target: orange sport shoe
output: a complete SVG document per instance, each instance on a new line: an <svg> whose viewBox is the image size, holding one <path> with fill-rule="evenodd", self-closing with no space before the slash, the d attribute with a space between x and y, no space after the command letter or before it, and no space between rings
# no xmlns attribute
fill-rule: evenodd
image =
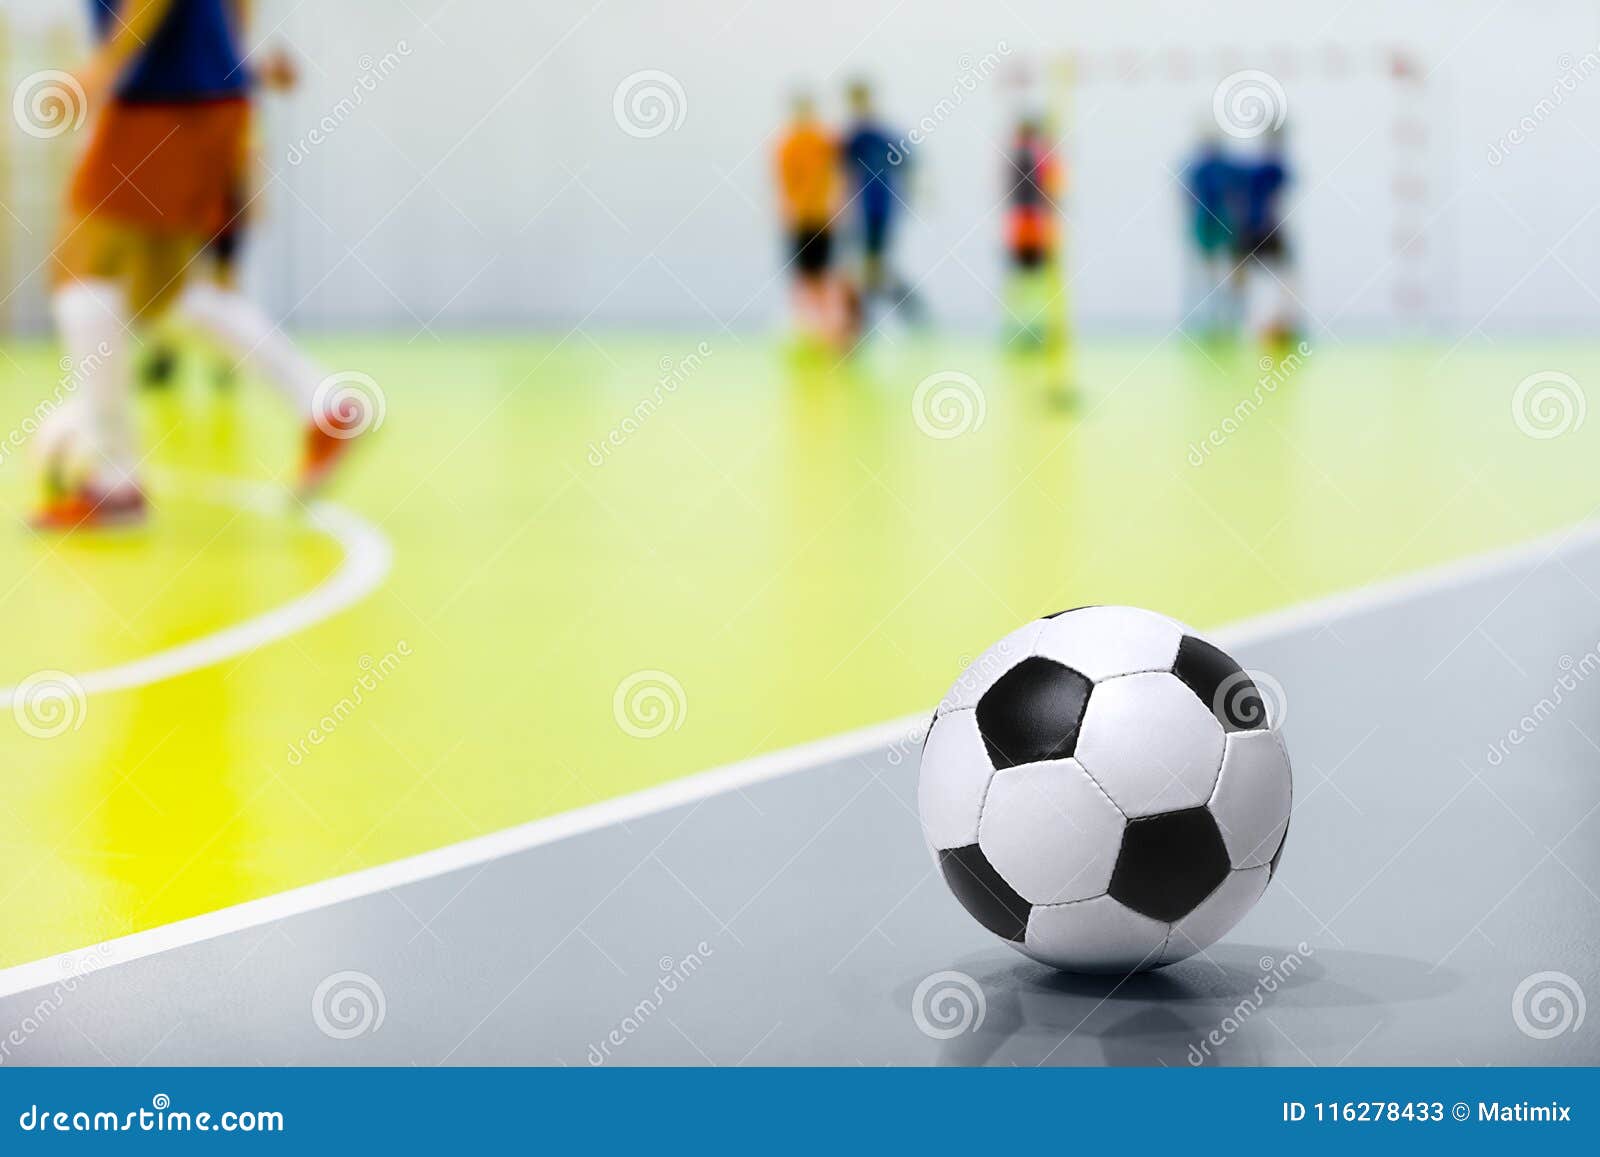
<svg viewBox="0 0 1600 1157"><path fill-rule="evenodd" d="M371 429L371 418L365 405L347 405L337 409L330 407L306 426L299 482L299 493L308 498L320 491L328 482L337 466L348 454L353 444Z"/></svg>
<svg viewBox="0 0 1600 1157"><path fill-rule="evenodd" d="M49 495L29 521L36 530L63 531L81 528L90 529L126 528L140 526L145 522L149 507L143 492L136 487L128 486L113 492L107 492L85 485L68 491Z"/></svg>

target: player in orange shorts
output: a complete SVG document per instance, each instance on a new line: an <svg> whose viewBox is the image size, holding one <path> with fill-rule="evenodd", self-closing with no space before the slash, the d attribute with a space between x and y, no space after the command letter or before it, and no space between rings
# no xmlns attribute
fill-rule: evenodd
<svg viewBox="0 0 1600 1157"><path fill-rule="evenodd" d="M89 105L89 140L71 180L62 235L54 252L56 283L51 306L79 396L58 412L42 436L47 494L35 524L48 529L139 522L146 513L131 411L134 328L155 320L183 291L188 269L202 249L235 220L247 151L251 75L235 37L244 17L242 0L90 0L99 47L78 78ZM307 421L302 484L318 485L366 424L363 413L319 411L315 398L320 373L259 316L234 327L233 337L272 347L264 352L279 361L281 384L295 399Z"/></svg>

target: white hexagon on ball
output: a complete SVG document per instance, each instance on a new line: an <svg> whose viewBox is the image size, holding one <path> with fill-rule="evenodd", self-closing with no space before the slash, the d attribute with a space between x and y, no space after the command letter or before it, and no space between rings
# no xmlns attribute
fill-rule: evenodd
<svg viewBox="0 0 1600 1157"><path fill-rule="evenodd" d="M978 845L1001 876L1030 904L1057 904L1094 897L1106 892L1123 832L1125 818L1074 760L1031 763L996 772L991 780L979 829Z"/></svg>
<svg viewBox="0 0 1600 1157"><path fill-rule="evenodd" d="M1034 645L1034 654L1060 662L1097 682L1121 675L1153 671L1170 671L1187 628L1168 617L1137 608L1117 606L1083 607L1045 621Z"/></svg>
<svg viewBox="0 0 1600 1157"><path fill-rule="evenodd" d="M1095 685L1077 745L1077 758L1129 818L1204 805L1215 786L1224 751L1224 731L1213 714L1189 688L1170 673L1136 673Z"/></svg>

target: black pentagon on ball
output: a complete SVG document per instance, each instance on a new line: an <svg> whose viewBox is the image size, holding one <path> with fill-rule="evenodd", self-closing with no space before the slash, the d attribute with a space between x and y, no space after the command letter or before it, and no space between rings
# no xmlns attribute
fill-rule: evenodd
<svg viewBox="0 0 1600 1157"><path fill-rule="evenodd" d="M1127 823L1108 893L1132 910L1161 921L1176 921L1187 915L1222 883L1231 870L1228 852L1215 821L1206 808L1199 807L1132 819Z"/></svg>
<svg viewBox="0 0 1600 1157"><path fill-rule="evenodd" d="M990 931L1005 939L1021 943L1024 939L1032 905L1013 889L990 863L978 845L974 844L938 852L939 865L949 888L969 914Z"/></svg>
<svg viewBox="0 0 1600 1157"><path fill-rule="evenodd" d="M1227 732L1264 728L1268 723L1264 701L1253 681L1231 657L1208 642L1192 636L1186 636L1181 640L1172 671L1213 713Z"/></svg>
<svg viewBox="0 0 1600 1157"><path fill-rule="evenodd" d="M995 770L1029 763L1068 758L1073 754L1093 683L1088 678L1066 666L1044 658L1029 657L1010 669L980 698L976 708L976 722Z"/></svg>

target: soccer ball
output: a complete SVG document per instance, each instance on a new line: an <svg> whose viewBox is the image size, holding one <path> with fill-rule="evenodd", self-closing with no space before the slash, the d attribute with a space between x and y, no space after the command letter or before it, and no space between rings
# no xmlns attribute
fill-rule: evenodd
<svg viewBox="0 0 1600 1157"><path fill-rule="evenodd" d="M1179 622L1132 606L1081 607L1030 623L994 645L969 667L937 708L922 754L918 801L925 833L950 890L978 923L1038 961L1069 971L1127 973L1177 962L1217 941L1254 905L1277 867L1288 825L1292 787L1287 752L1261 688L1277 685L1244 672L1232 658Z"/></svg>

